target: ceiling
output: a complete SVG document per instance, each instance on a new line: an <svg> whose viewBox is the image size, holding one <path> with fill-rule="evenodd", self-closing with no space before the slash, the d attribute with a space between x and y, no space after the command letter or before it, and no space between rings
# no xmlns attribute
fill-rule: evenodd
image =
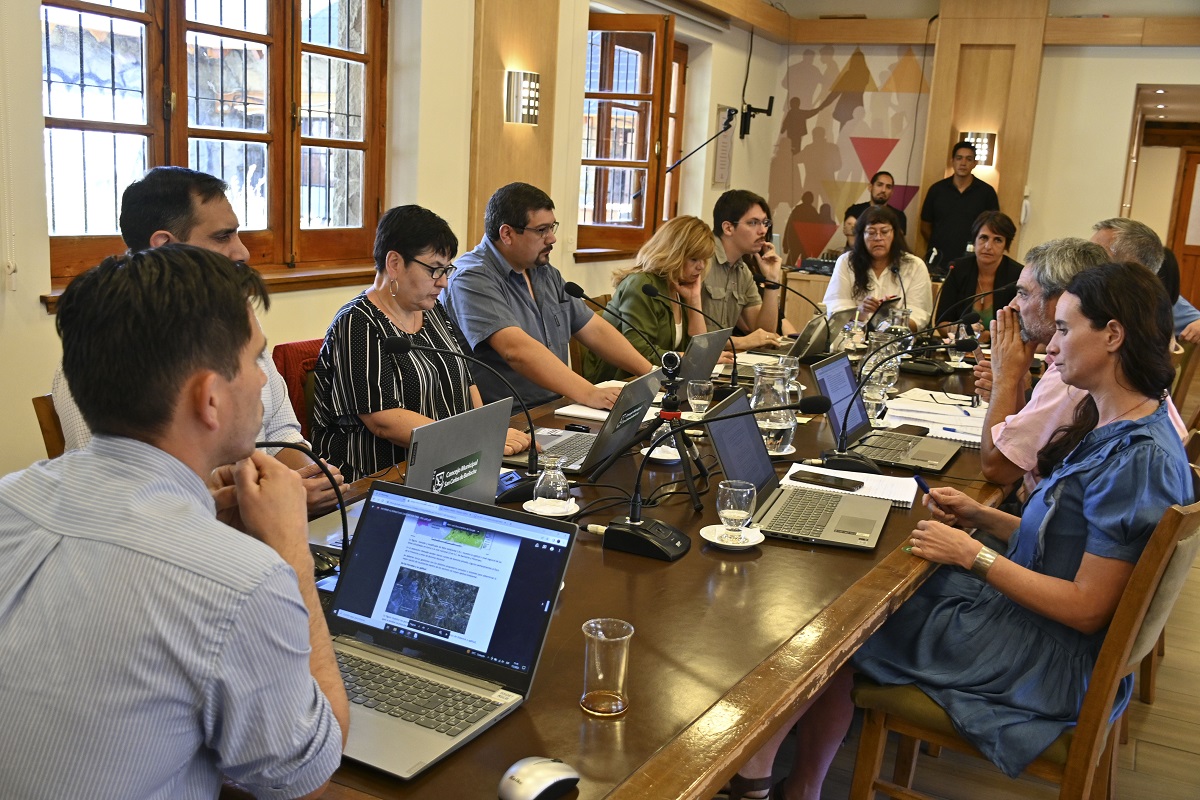
<svg viewBox="0 0 1200 800"><path fill-rule="evenodd" d="M1200 123L1200 85L1172 85L1142 84L1139 88L1136 103L1147 122L1183 123L1187 122ZM1162 105L1166 108L1158 109L1157 105Z"/></svg>

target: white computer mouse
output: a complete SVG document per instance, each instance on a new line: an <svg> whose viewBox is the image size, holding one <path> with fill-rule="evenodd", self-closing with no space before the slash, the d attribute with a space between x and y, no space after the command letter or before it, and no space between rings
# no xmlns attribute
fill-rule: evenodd
<svg viewBox="0 0 1200 800"><path fill-rule="evenodd" d="M562 796L575 787L580 777L575 769L561 760L544 757L527 757L516 762L507 770L500 782L498 792L500 800L553 800Z"/></svg>

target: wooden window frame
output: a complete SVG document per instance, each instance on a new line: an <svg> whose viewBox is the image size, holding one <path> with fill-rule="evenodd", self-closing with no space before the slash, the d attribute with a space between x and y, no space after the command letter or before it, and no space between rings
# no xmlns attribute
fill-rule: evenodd
<svg viewBox="0 0 1200 800"><path fill-rule="evenodd" d="M129 11L82 0L46 0L42 5L138 22L146 26L145 66L147 117L145 124L98 122L46 116L46 128L138 133L147 137L147 168L163 165L188 166L188 137L267 143L268 149L268 205L266 230L244 230L239 234L250 253L250 261L275 292L358 284L373 275L372 251L375 227L382 211L387 91L386 86L388 3L364 0L363 54L301 42L300 4L285 0L268 0L268 33L259 34L186 20L184 0L146 0L144 12ZM187 111L187 31L234 37L268 46L267 131L189 127ZM363 135L362 142L301 136L299 122L301 56L306 52L359 62L364 66ZM363 151L361 228L300 229L299 214L301 144ZM110 255L127 249L120 235L50 236L51 292L41 298L49 311L55 311L58 296L72 278Z"/></svg>

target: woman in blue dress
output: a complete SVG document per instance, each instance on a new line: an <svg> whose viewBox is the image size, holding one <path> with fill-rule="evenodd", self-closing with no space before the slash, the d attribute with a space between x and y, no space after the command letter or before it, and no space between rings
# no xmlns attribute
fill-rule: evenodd
<svg viewBox="0 0 1200 800"><path fill-rule="evenodd" d="M1019 518L980 504L953 488L935 488L925 502L935 518L918 523L910 541L912 554L944 565L860 649L799 718L795 770L774 794L792 800L819 797L821 783L854 714L849 692L854 669L883 684L915 684L947 711L960 733L1009 775L1017 775L1076 719L1107 627L1142 549L1167 506L1193 502L1191 475L1181 441L1170 423L1163 400L1174 375L1170 362L1171 306L1159 280L1145 268L1131 264L1106 264L1078 273L1056 304L1056 332L1047 349L1068 384L1088 391L1071 425L1059 430L1039 455L1039 469L1045 476ZM732 796L766 798L769 768L784 731L744 766ZM960 528L975 528L1008 543L1003 556L989 549ZM1114 716L1127 704L1133 682L1127 677L1119 694Z"/></svg>

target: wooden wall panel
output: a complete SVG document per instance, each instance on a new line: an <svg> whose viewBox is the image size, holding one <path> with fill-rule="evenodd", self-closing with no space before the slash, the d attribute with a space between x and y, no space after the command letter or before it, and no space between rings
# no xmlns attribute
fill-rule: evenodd
<svg viewBox="0 0 1200 800"><path fill-rule="evenodd" d="M513 181L524 181L551 192L557 56L557 38L547 32L558 31L559 3L555 0L476 0L474 55L475 70L473 90L468 223L468 233L463 249L474 246L483 236L483 213L487 200L497 188ZM538 126L504 123L505 73L510 68L540 73L540 120Z"/></svg>

